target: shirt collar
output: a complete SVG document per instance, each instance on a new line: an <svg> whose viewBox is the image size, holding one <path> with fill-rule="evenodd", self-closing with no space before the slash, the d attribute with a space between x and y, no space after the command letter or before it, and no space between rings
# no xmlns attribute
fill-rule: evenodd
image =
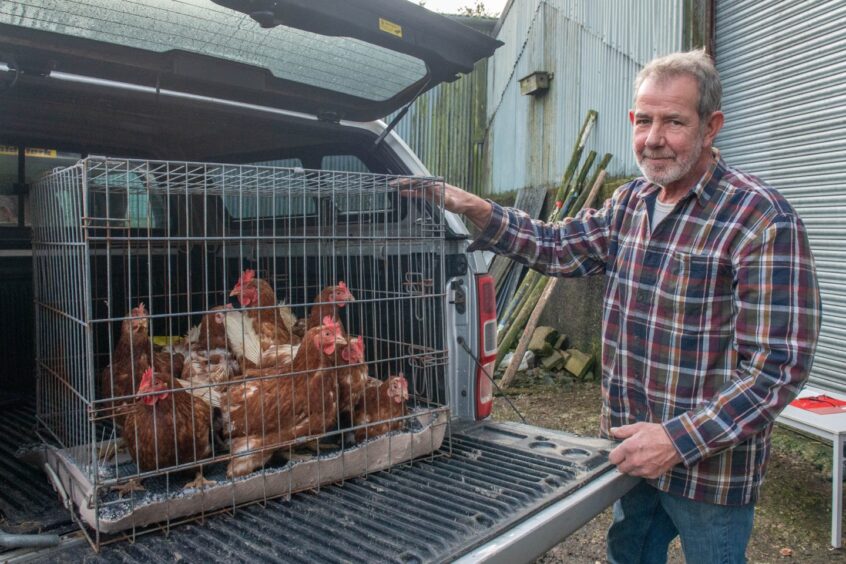
<svg viewBox="0 0 846 564"><path fill-rule="evenodd" d="M718 148L713 147L711 148L713 159L707 170L695 185L691 189L684 199L690 196L691 193L696 196L701 206L704 205L710 200L718 186L726 167ZM647 181L647 185L637 196L642 199L649 197L656 193L660 190L660 186L654 183Z"/></svg>

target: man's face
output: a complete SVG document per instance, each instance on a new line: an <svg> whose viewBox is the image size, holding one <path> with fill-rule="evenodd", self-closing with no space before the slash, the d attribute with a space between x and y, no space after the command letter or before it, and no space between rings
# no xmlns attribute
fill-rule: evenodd
<svg viewBox="0 0 846 564"><path fill-rule="evenodd" d="M639 167L647 179L663 187L670 193L686 191L701 177L710 161L710 153L702 150L709 149L722 123L722 113L716 112L705 123L699 118L697 110L699 94L697 80L691 76L683 75L662 80L648 79L641 85L636 97L635 108L629 113L633 126L633 148Z"/></svg>

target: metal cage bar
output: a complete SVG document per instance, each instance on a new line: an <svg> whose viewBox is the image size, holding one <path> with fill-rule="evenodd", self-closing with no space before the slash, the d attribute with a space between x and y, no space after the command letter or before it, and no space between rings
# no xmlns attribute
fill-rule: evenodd
<svg viewBox="0 0 846 564"><path fill-rule="evenodd" d="M76 491L80 516L100 534L130 529L133 535L145 525L163 519L166 524L251 501L262 500L371 472L436 451L448 433L446 370L443 184L440 179L425 179L442 190L421 192L419 197L401 198L393 175L224 164L133 160L93 157L47 175L32 189L38 381L38 421L55 444L54 459Z"/></svg>

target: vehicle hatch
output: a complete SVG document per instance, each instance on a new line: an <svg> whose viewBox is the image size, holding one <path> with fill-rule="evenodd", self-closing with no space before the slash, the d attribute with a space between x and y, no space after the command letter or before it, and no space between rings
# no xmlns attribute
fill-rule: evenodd
<svg viewBox="0 0 846 564"><path fill-rule="evenodd" d="M421 92L472 70L475 62L492 54L501 42L405 0L217 0L144 0L140 2L16 0L0 4L0 61L7 69L6 83L26 77L44 77L62 73L300 112L330 120L368 121L386 116L406 104Z"/></svg>

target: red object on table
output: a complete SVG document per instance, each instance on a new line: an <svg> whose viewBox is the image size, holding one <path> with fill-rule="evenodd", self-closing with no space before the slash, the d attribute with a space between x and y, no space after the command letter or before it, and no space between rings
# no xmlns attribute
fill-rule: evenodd
<svg viewBox="0 0 846 564"><path fill-rule="evenodd" d="M808 410L820 415L827 414L831 414L846 413L846 401L835 398L823 394L821 395L794 399L790 405L802 409Z"/></svg>

